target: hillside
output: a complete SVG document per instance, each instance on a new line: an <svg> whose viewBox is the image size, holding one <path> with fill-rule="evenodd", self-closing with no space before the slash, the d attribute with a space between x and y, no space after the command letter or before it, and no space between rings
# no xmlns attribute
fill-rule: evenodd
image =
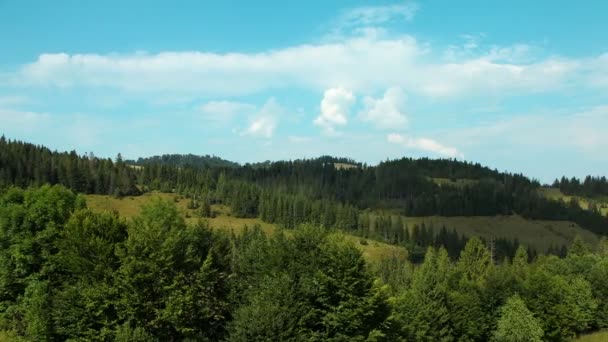
<svg viewBox="0 0 608 342"><path fill-rule="evenodd" d="M541 253L545 253L551 248L556 248L569 245L575 236L579 235L591 246L597 245L598 239L594 234L581 228L574 223L566 221L534 220L526 219L516 215L509 216L450 217L433 216L427 217L403 217L404 222L411 231L414 226L425 226L438 232L443 226L450 230L455 229L458 233L468 237L478 236L487 240L499 238L518 241L522 244L537 250ZM199 219L198 210L188 208L189 199L174 194L158 193L147 193L140 196L132 196L121 198L102 195L86 195L87 203L90 208L95 210L116 211L123 217L134 217L140 213L142 205L149 203L151 199L158 197L175 203L181 211L188 222L193 223ZM277 225L268 223L256 218L240 218L233 216L229 207L222 205L213 204L211 209L218 214L214 218L206 218L212 227L219 229L227 229L239 234L245 226L251 227L258 224L266 233L272 233L277 229ZM399 247L375 241L378 251L372 253L385 255ZM361 246L364 253L370 252L373 246ZM353 235L352 239L360 239Z"/></svg>
<svg viewBox="0 0 608 342"><path fill-rule="evenodd" d="M583 209L588 210L592 207L598 209L603 215L608 216L608 196L599 196L591 198L589 197L577 195L567 195L562 192L559 188L551 187L543 187L539 189L539 193L545 197L553 200L560 201L567 203L571 202L573 200Z"/></svg>
<svg viewBox="0 0 608 342"><path fill-rule="evenodd" d="M261 326L271 326L278 320L298 330L291 335L329 340L341 333L339 340L364 340L379 333L389 340L412 339L422 328L446 318L447 339L489 340L504 307L529 305L521 312L538 320L536 330L550 332L560 342L604 326L608 303L604 289L608 269L606 240L598 241L598 235L608 235L608 218L575 202L547 195L537 182L522 175L502 173L475 164L457 161L403 158L369 166L338 158L323 158L227 167L202 167L159 164L129 165L119 157L114 161L56 152L24 143L4 142L0 146L0 165L5 166L0 189L0 241L1 305L7 309L0 313L0 338L16 335L39 340L93 340L103 333L118 340L220 340L237 335L236 341L255 340ZM353 319L366 325L363 333L352 332ZM486 323L466 331L460 328L478 320ZM442 340L441 336L428 331L426 340ZM269 327L268 341L282 334ZM309 327L304 321L311 312L317 314ZM127 195L125 186L134 187L138 196ZM49 160L43 168L37 167L37 159ZM421 312L431 318L417 321ZM601 332L584 338L603 338ZM91 308L106 308L91 314ZM290 321L292 316L305 325Z"/></svg>
<svg viewBox="0 0 608 342"><path fill-rule="evenodd" d="M568 246L578 234L588 243L593 246L597 245L598 239L596 235L579 227L577 224L567 221L536 220L526 219L518 215L504 216L452 217L431 216L427 217L409 217L403 218L410 228L416 225L420 226L424 223L428 227L435 227L436 230L444 226L450 229L454 228L458 233L467 236L479 236L487 240L502 238L513 240L517 239L522 244L537 249L541 252L546 252L552 247Z"/></svg>
<svg viewBox="0 0 608 342"><path fill-rule="evenodd" d="M488 239L503 238L524 243L541 251L564 248L577 233L590 243L596 242L592 235L608 235L608 209L599 204L600 212L588 211L591 200L579 198L578 204L571 203L569 197L554 189L542 188L538 182L523 175L496 171L478 164L449 159L405 158L384 161L376 165L363 165L351 159L323 156L319 158L240 165L214 156L166 155L125 162L119 155L115 161L100 159L90 154L64 153L22 142L2 139L0 143L0 186L36 186L44 183L61 184L77 192L102 196L111 194L117 197L157 191L198 198L201 202L233 208L230 213L214 220L242 219L291 228L306 223L353 232L361 229L360 214L366 210L387 211L406 218L398 227L391 227L393 235L403 235L403 229L417 222L433 223L436 229L443 227L469 237L478 235ZM129 199L133 204L124 206L135 212L145 197ZM419 247L437 242L427 238Z"/></svg>
<svg viewBox="0 0 608 342"><path fill-rule="evenodd" d="M201 219L196 209L188 209L188 202L189 200L173 194L159 193L147 193L140 196L119 198L102 195L86 195L87 206L91 209L99 212L108 211L117 211L122 217L131 218L141 214L141 207L149 203L155 198L160 198L167 201L174 202L187 222L192 224ZM230 208L222 205L212 205L212 210L217 213L216 217L202 219L208 222L212 228L217 229L230 231L240 235L246 227L251 228L258 225L265 233L272 234L278 229L276 225L267 223L257 218L239 218L232 216ZM403 260L407 259L407 251L405 248L384 243L372 240L367 240L353 235L345 234L346 239L354 243L361 251L366 259L371 262L377 262L385 258L394 257ZM289 235L289 230L285 232Z"/></svg>

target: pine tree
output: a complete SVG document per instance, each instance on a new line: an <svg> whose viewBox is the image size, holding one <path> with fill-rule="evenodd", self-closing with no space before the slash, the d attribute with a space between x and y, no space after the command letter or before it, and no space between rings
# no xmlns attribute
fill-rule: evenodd
<svg viewBox="0 0 608 342"><path fill-rule="evenodd" d="M500 310L500 317L497 324L497 330L494 332L492 340L494 342L542 342L544 333L541 325L531 312L527 309L525 302L517 295L508 299L506 303Z"/></svg>
<svg viewBox="0 0 608 342"><path fill-rule="evenodd" d="M569 249L568 250L568 256L582 256L590 252L590 249L582 239L580 235L576 235Z"/></svg>
<svg viewBox="0 0 608 342"><path fill-rule="evenodd" d="M461 253L458 262L458 268L465 275L465 279L475 282L485 278L487 276L490 269L493 265L491 258L490 252L488 249L478 237L472 237L467 243L464 249Z"/></svg>

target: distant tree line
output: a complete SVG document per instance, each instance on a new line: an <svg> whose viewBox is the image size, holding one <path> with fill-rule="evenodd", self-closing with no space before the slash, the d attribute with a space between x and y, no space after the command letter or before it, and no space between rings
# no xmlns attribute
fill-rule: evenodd
<svg viewBox="0 0 608 342"><path fill-rule="evenodd" d="M271 222L279 222L289 227L305 222L338 221L338 225L348 227L352 222L341 222L352 215L348 211L369 209L391 209L407 216L484 216L518 214L530 219L570 220L597 234L608 235L608 219L595 208L584 210L576 203L549 200L539 194L539 183L522 175L499 172L477 164L448 159L406 158L383 162L375 166L356 164L350 159L326 157L303 160L274 162L237 167L229 163L220 162L202 167L190 165L185 161L196 158L191 156L182 158L168 156L148 159L139 166L129 166L119 157L115 161L100 159L91 155L79 156L74 152L68 153L52 152L46 148L19 142L7 142L4 138L0 144L0 186L19 185L62 184L77 192L121 195L136 194L140 191L156 190L197 196L211 203L224 203L230 205L237 217L258 217L263 214ZM437 183L435 178L469 180L463 184ZM349 168L336 167L337 163L354 165Z"/></svg>
<svg viewBox="0 0 608 342"><path fill-rule="evenodd" d="M33 186L39 186L47 183L52 184L61 184L77 192L92 194L100 194L120 196L141 194L136 185L137 181L136 171L128 166L122 159L119 154L115 161L95 157L92 153L81 156L74 151L70 152L54 152L44 147L18 141L9 141L3 135L0 139L0 188L13 185L22 187Z"/></svg>
<svg viewBox="0 0 608 342"><path fill-rule="evenodd" d="M136 160L127 160L126 162L131 165L144 166L152 164L157 164L167 166L201 168L232 168L239 167L239 164L234 162L229 161L216 156L204 155L204 156L189 154L165 154L165 155L142 158L141 157Z"/></svg>
<svg viewBox="0 0 608 342"><path fill-rule="evenodd" d="M582 196L592 198L603 196L608 196L608 179L604 176L586 176L584 180L582 181L577 178L573 177L569 179L563 176L560 180L556 179L553 184L553 187L559 188L564 194Z"/></svg>

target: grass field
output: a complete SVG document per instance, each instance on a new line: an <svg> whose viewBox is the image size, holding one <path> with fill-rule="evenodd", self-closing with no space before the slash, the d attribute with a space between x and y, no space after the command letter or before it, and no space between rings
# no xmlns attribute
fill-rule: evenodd
<svg viewBox="0 0 608 342"><path fill-rule="evenodd" d="M444 226L449 230L454 229L459 233L468 236L479 236L486 239L497 238L517 239L523 244L545 252L551 245L559 246L570 244L574 237L578 234L588 243L593 246L597 245L598 239L594 234L581 228L574 223L567 221L529 220L517 215L509 216L486 216L464 217L443 217L439 216L419 217L402 217L410 229L415 225L421 226L423 222L427 228L432 227L436 233Z"/></svg>
<svg viewBox="0 0 608 342"><path fill-rule="evenodd" d="M607 342L608 340L608 331L600 331L602 332L590 333L592 334L583 335L574 340L576 342Z"/></svg>
<svg viewBox="0 0 608 342"><path fill-rule="evenodd" d="M463 187L467 185L471 185L476 183L479 181L472 179L458 179L454 180L447 178L429 178L437 184L441 186L442 185L450 185L458 187Z"/></svg>
<svg viewBox="0 0 608 342"><path fill-rule="evenodd" d="M573 238L578 234L589 244L596 245L598 240L594 234L581 228L574 223L565 221L529 220L515 215L510 216L480 217L442 217L438 216L424 217L405 217L404 219L410 228L416 224L420 225L424 222L427 227L433 226L436 232L444 225L449 229L455 228L459 233L469 236L479 236L487 239L501 237L511 239L518 238L520 242L535 248L546 251L551 245L569 245ZM175 202L190 224L198 221L197 210L187 210L189 200L184 198L175 200L176 195L161 193L147 193L140 196L126 197L119 199L110 196L98 195L86 195L87 203L89 207L95 210L115 210L122 216L129 218L138 215L142 205L156 197ZM236 234L241 232L245 225L251 227L256 224L260 225L265 232L271 233L275 230L275 226L254 218L238 218L231 216L229 207L213 205L212 210L220 214L215 218L207 219L212 228L233 230ZM371 243L362 247L366 249L368 255L383 255L384 251L389 254L395 251L386 251L395 246L385 245L376 248ZM382 251L373 251L378 249Z"/></svg>
<svg viewBox="0 0 608 342"><path fill-rule="evenodd" d="M176 195L172 194L156 193L147 193L141 196L131 197L126 197L119 199L111 196L97 195L85 195L88 207L93 210L104 211L117 211L122 217L131 218L138 215L141 210L141 206L154 198L159 198L175 202L177 206L184 216L188 223L195 223L198 219L196 211L187 208L189 200L183 198L176 201ZM256 218L238 218L231 216L229 207L218 205L213 205L212 210L219 214L214 218L206 218L212 228L232 231L236 234L240 234L246 226L251 227L258 224L266 234L271 234L276 231L277 227L272 224L266 223ZM361 250L365 258L369 261L377 261L384 257L393 256L402 259L407 259L407 251L404 247L395 246L368 239L367 240L350 234L345 234L345 238L350 241ZM287 235L291 232L286 231Z"/></svg>
<svg viewBox="0 0 608 342"><path fill-rule="evenodd" d="M354 164L342 163L334 163L334 167L339 170L343 169L347 169L358 168L358 166Z"/></svg>
<svg viewBox="0 0 608 342"><path fill-rule="evenodd" d="M569 196L562 193L559 188L548 187L544 187L540 189L540 193L547 198L555 200L561 200L567 203L573 198L575 198L583 209L588 209L590 202L600 207L601 214L608 216L608 198L598 199L591 199L583 197L577 196Z"/></svg>

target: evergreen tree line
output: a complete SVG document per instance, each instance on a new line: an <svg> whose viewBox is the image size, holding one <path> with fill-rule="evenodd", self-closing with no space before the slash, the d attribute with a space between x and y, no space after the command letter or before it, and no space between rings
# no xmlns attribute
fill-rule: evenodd
<svg viewBox="0 0 608 342"><path fill-rule="evenodd" d="M328 229L339 229L362 237L376 239L391 244L407 247L410 252L410 260L414 262L421 261L428 246L445 247L453 260L457 258L467 242L465 235L460 235L453 229L449 232L445 226L436 232L433 226L428 227L423 223L419 226L415 224L411 228L406 225L401 215L372 215L353 206L325 199L312 201L301 195L290 195L280 192L259 190L256 186L242 182L229 182L220 187L222 195L218 197L233 208L232 214L238 217L258 217L265 222L276 224L287 229L292 229L304 224L310 224ZM506 257L512 258L519 244L518 240L511 240L499 237L493 240L495 257L500 260ZM533 249L527 249L530 255L535 256L538 252ZM550 250L556 255L561 255L559 250Z"/></svg>
<svg viewBox="0 0 608 342"><path fill-rule="evenodd" d="M562 177L560 180L556 179L553 184L553 187L559 188L564 194L582 196L591 198L603 196L608 196L608 179L604 176L591 176L589 175L582 181L575 177L570 178Z"/></svg>
<svg viewBox="0 0 608 342"><path fill-rule="evenodd" d="M128 160L127 163L131 165L143 166L153 164L177 167L204 168L228 168L239 167L239 164L234 162L229 161L216 156L206 155L202 156L190 154L165 154L167 155L156 156L145 158L139 158L136 160Z"/></svg>
<svg viewBox="0 0 608 342"><path fill-rule="evenodd" d="M551 220L572 221L597 234L604 235L608 234L608 217L604 216L597 208L583 209L574 200L568 203L546 199L538 194L537 188L527 188L521 184L530 184L517 176L506 185L493 180L482 180L473 184L460 187L452 186L439 186L425 179L420 183L433 190L401 199L384 198L376 200L371 208L384 209L394 207L405 216L483 216L519 214L526 218ZM263 181L254 182L245 177L219 172L215 190L208 187L210 193L214 193L214 200L232 206L234 214L238 217L258 217L267 222L280 224L291 229L301 223L309 222L327 227L338 227L349 230L356 229L358 213L365 209L355 203L339 201L336 196L316 196L310 192L314 185L308 186L300 174L289 176L297 180L293 184L264 180L264 175L268 170L260 170L262 174L255 178ZM345 173L362 171L336 170L333 166L326 172L338 175ZM389 188L409 187L404 183ZM297 191L292 189L301 187L307 190ZM207 184L214 183L208 180Z"/></svg>
<svg viewBox="0 0 608 342"><path fill-rule="evenodd" d="M112 195L116 196L137 195L141 193L136 186L137 180L136 171L126 165L119 155L115 162L109 159L102 159L95 157L92 153L82 156L78 155L75 151L61 153L52 151L44 147L18 141L6 140L3 135L0 139L0 188L13 185L22 187L39 186L47 183L52 184L60 184L80 193Z"/></svg>
<svg viewBox="0 0 608 342"><path fill-rule="evenodd" d="M272 163L264 168L253 168L246 165L241 168L231 170L225 174L227 179L236 179L257 185L260 190L280 192L298 197L303 196L310 201L321 200L329 200L363 209L395 209L407 216L428 216L432 215L453 216L478 216L518 214L531 219L570 220L597 234L608 235L608 218L602 215L597 209L585 210L575 203L551 200L539 194L539 183L517 174L499 173L480 166L464 162L445 160L405 159L384 162L374 167L368 167L364 165L360 168L338 169L332 163L325 160L304 160ZM462 185L436 184L425 172L435 176L448 177L452 174L471 177L466 179L475 181ZM438 163L435 168L430 167L434 162ZM486 177L476 179L472 177Z"/></svg>
<svg viewBox="0 0 608 342"><path fill-rule="evenodd" d="M351 168L337 168L335 163L353 163L347 159L325 157L307 160L285 161L238 167L229 166L225 163L208 164L204 167L183 165L170 158L165 163L161 157L144 162L142 167L131 167L119 158L114 162L89 155L79 156L75 153L57 153L35 145L1 139L0 144L0 187L11 185L24 186L45 184L62 184L77 192L118 195L131 195L139 193L138 187L144 191L153 190L203 196L212 201L225 201L233 207L238 217L259 217L261 193L270 192L287 196L287 206L294 206L293 199L298 198L297 212L301 207L314 208L313 203L338 203L347 208L395 209L407 216L427 216L432 215L457 216L502 215L517 214L533 219L570 220L597 234L608 235L608 218L602 215L597 208L583 209L577 204L551 200L539 195L539 183L517 174L502 173L476 164L446 159L433 160L405 158L383 162L374 167L358 164ZM471 181L462 185L438 184L431 178L464 179ZM290 226L302 222L296 217L294 223L284 222ZM325 221L336 220L326 216ZM319 204L323 209L328 206ZM289 211L284 207L279 210Z"/></svg>
<svg viewBox="0 0 608 342"><path fill-rule="evenodd" d="M428 247L422 264L416 266L404 260L388 258L375 262L366 262L358 248L339 233L325 228L304 224L287 236L281 230L269 237L260 228L246 229L238 236L211 229L203 222L187 226L173 202L158 200L145 206L140 215L128 221L112 213L98 213L88 210L84 199L63 186L46 186L24 190L12 187L0 194L0 330L33 341L85 340L90 341L495 341L565 341L582 332L608 327L608 242L603 240L598 251L592 251L578 238L569 249L567 257L541 256L530 263L525 247L519 246L513 258L494 263L491 251L481 239L470 238L454 263L445 248ZM429 239L426 233L416 239Z"/></svg>

